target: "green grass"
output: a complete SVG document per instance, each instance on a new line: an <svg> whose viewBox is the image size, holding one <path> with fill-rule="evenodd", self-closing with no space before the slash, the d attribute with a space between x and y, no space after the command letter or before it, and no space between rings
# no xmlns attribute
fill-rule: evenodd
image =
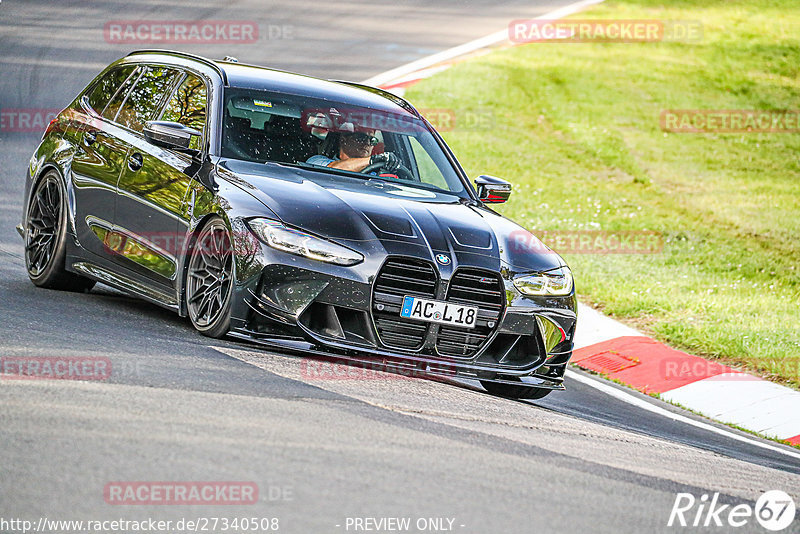
<svg viewBox="0 0 800 534"><path fill-rule="evenodd" d="M515 185L512 199L498 210L535 232L561 230L652 230L664 234L664 252L647 255L564 254L574 272L580 298L678 348L735 365L796 387L800 386L800 134L677 134L660 131L659 116L664 109L800 109L800 2L737 1L705 2L611 0L575 18L660 19L700 20L704 27L703 39L698 43L576 44L531 44L504 49L457 65L412 87L406 95L417 107L453 109L458 116L491 114L492 128L454 129L443 134L471 177L486 173L509 179Z"/></svg>

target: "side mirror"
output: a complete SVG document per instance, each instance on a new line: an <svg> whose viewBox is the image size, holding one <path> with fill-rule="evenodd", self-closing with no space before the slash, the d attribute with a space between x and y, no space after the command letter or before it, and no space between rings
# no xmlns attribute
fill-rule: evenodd
<svg viewBox="0 0 800 534"><path fill-rule="evenodd" d="M143 131L146 140L152 144L166 148L182 150L188 149L193 136L202 136L201 132L176 122L162 121L147 121Z"/></svg>
<svg viewBox="0 0 800 534"><path fill-rule="evenodd" d="M511 193L512 187L510 183L506 181L496 177L485 175L480 175L475 181L479 198L485 203L503 203L507 201Z"/></svg>

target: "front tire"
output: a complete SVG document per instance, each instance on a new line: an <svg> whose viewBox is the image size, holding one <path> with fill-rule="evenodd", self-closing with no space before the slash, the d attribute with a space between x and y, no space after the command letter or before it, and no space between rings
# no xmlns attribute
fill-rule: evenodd
<svg viewBox="0 0 800 534"><path fill-rule="evenodd" d="M214 338L221 338L230 330L232 298L234 280L234 259L232 243L227 227L222 219L214 218L205 224L190 250L186 279L186 298L187 312L194 327L202 334Z"/></svg>
<svg viewBox="0 0 800 534"><path fill-rule="evenodd" d="M58 172L49 171L39 180L30 198L25 224L25 260L27 272L32 282L38 287L60 290L84 292L92 288L95 282L65 270L66 244L68 235L66 191Z"/></svg>
<svg viewBox="0 0 800 534"><path fill-rule="evenodd" d="M544 398L553 390L523 385L519 385L499 383L487 381L481 381L482 386L491 394L515 399L530 399L534 400Z"/></svg>

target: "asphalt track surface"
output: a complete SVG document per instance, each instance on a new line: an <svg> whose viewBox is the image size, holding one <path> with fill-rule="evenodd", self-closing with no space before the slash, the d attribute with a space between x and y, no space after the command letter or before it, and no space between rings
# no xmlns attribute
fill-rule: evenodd
<svg viewBox="0 0 800 534"><path fill-rule="evenodd" d="M467 533L564 531L611 532L675 531L665 526L677 492L720 493L720 503L752 502L764 491L778 488L798 496L800 460L670 420L613 398L585 384L568 379L568 390L535 402L518 402L490 396L473 387L377 374L363 380L319 380L312 359L276 354L241 343L209 340L193 332L189 321L100 285L88 294L71 294L35 289L25 275L21 241L12 227L19 223L25 166L38 141L39 134L0 132L0 356L103 356L111 359L113 372L106 382L1 380L0 393L0 518L47 519L178 519L182 517L279 517L281 532L347 532L347 517L452 518L454 531ZM64 106L104 65L141 46L105 43L102 26L109 20L255 20L265 37L256 44L180 46L184 50L213 57L235 55L241 60L330 78L359 80L503 28L509 20L542 14L568 2L359 2L302 5L298 2L58 2L5 0L0 7L0 108L55 108ZM112 506L104 503L103 488L110 481L254 481L260 488L259 503L248 506ZM763 531L753 520L739 531Z"/></svg>

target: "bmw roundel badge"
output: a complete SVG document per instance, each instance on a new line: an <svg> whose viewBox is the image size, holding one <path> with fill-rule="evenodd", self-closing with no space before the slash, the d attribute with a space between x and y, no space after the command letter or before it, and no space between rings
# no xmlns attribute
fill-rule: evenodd
<svg viewBox="0 0 800 534"><path fill-rule="evenodd" d="M437 254L436 257L437 262L438 262L443 265L447 265L450 264L450 259L447 255L441 254Z"/></svg>

